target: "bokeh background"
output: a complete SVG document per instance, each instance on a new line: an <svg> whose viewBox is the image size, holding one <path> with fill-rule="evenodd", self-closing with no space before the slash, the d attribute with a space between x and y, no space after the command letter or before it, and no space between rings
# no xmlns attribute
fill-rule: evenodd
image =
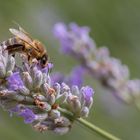
<svg viewBox="0 0 140 140"><path fill-rule="evenodd" d="M111 55L121 59L121 61L129 66L131 73L131 78L140 78L140 41L140 0L66 0L0 0L0 40L2 41L7 39L11 36L8 30L11 27L17 27L13 21L17 22L36 38L46 44L51 60L55 64L54 71L58 70L66 74L70 72L73 66L79 63L70 57L59 54L58 50L59 48L59 44L53 36L52 31L53 25L58 22L64 22L67 24L71 22L75 22L80 25L88 25L91 29L91 35L98 46L106 46L110 49ZM96 93L94 99L94 104L88 120L109 132L125 140L140 140L140 113L132 106L126 105L117 100L107 91L101 87L97 81L86 76L85 84L88 84L95 88ZM76 139L85 140L104 140L101 137L78 124L75 124L71 132L63 136L58 136L52 133L41 134L33 130L29 125L25 125L20 117L9 117L8 113L0 109L0 139L3 140L46 140L71 140Z"/></svg>

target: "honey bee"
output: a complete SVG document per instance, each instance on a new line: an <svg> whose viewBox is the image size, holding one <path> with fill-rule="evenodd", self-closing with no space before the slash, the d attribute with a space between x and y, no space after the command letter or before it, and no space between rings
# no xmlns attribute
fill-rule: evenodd
<svg viewBox="0 0 140 140"><path fill-rule="evenodd" d="M14 36L14 37L2 42L3 43L0 43L1 46L6 46L6 51L7 49L10 54L15 54L17 52L22 53L26 55L27 55L29 63L30 62L35 58L39 61L39 64L43 67L45 67L48 63L48 55L46 50L43 44L39 41L35 39L32 39L29 35L24 29L19 26L19 30L13 28L9 29L10 31Z"/></svg>

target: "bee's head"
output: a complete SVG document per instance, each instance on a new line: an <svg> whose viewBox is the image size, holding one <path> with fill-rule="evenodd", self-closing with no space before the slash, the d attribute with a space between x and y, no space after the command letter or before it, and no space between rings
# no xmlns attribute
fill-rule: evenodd
<svg viewBox="0 0 140 140"><path fill-rule="evenodd" d="M41 57L40 61L40 65L43 67L45 67L47 65L48 61L48 56L49 55L45 54Z"/></svg>

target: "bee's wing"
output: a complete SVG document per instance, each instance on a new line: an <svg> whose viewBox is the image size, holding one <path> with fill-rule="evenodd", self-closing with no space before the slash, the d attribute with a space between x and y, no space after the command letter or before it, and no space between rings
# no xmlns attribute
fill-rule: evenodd
<svg viewBox="0 0 140 140"><path fill-rule="evenodd" d="M19 31L20 31L26 35L30 38L29 36L29 32L28 34L20 25L19 27Z"/></svg>
<svg viewBox="0 0 140 140"><path fill-rule="evenodd" d="M20 25L20 24L15 21L12 22L17 25L19 29L19 31L20 31L29 37L29 33L26 32Z"/></svg>
<svg viewBox="0 0 140 140"><path fill-rule="evenodd" d="M28 43L31 43L32 45L32 39L29 37L23 32L13 28L11 28L9 29L11 33L19 38L24 41Z"/></svg>
<svg viewBox="0 0 140 140"><path fill-rule="evenodd" d="M11 28L9 29L11 33L19 38L25 42L30 45L34 48L34 49L39 50L34 46L33 41L25 32L24 34L24 31L21 27L20 30L14 29L15 28Z"/></svg>

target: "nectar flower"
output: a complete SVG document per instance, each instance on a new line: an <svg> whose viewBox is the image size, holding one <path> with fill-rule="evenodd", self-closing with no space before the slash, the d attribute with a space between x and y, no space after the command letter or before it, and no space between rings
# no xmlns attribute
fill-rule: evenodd
<svg viewBox="0 0 140 140"><path fill-rule="evenodd" d="M136 102L136 98L132 97L135 96L135 90L132 90L132 86L129 90L128 88L129 79L129 70L127 66L122 64L120 60L115 58L111 57L108 49L105 47L96 48L96 46L93 39L89 36L89 31L90 31L88 27L81 27L73 23L68 26L67 26L63 23L57 23L54 27L54 36L59 40L61 47L60 47L63 53L65 54L69 54L69 55L78 59L81 64L81 66L85 68L85 72L83 73L87 73L89 74L94 78L95 78L100 81L101 84L109 90L114 95L122 101L126 103L132 103ZM140 92L139 91L136 93L140 95ZM134 81L136 80L132 80L130 81ZM137 82L133 82L131 83L135 83ZM131 88L131 92L129 91Z"/></svg>
<svg viewBox="0 0 140 140"><path fill-rule="evenodd" d="M0 67L0 76L1 80L0 91L0 104L5 110L9 111L11 115L15 114L24 118L24 123L31 124L34 129L38 131L43 132L47 130L53 131L53 132L61 135L66 133L70 130L74 120L81 117L88 117L91 101L93 101L93 94L91 94L92 90L88 91L86 89L82 90L83 88L77 87L81 84L81 80L74 79L76 75L81 73L81 70L77 69L72 73L71 80L70 82L76 85L70 85L70 86L66 84L63 78L61 83L58 83L49 75L50 71L49 71L54 65L50 63L44 68L40 67L38 62L34 59L32 62L24 61L27 60L26 56L22 56L21 59L23 61L23 65L19 68L16 64L16 60L10 55L6 52L7 53L0 53L0 66L2 65L4 67ZM62 109L69 109L68 111L72 113L73 118L70 118L66 115L62 113ZM82 98L82 94L87 95Z"/></svg>

